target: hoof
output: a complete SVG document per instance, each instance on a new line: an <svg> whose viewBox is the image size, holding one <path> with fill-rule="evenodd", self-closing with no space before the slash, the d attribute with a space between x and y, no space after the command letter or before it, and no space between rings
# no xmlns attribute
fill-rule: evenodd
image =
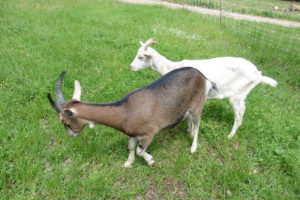
<svg viewBox="0 0 300 200"><path fill-rule="evenodd" d="M132 163L127 161L126 161L124 165L122 166L125 168L131 168L132 167Z"/></svg>
<svg viewBox="0 0 300 200"><path fill-rule="evenodd" d="M227 138L230 139L235 135L228 135Z"/></svg>
<svg viewBox="0 0 300 200"><path fill-rule="evenodd" d="M153 159L147 162L150 167L154 167L155 165L155 161Z"/></svg>
<svg viewBox="0 0 300 200"><path fill-rule="evenodd" d="M196 149L191 149L190 153L191 155L196 152Z"/></svg>

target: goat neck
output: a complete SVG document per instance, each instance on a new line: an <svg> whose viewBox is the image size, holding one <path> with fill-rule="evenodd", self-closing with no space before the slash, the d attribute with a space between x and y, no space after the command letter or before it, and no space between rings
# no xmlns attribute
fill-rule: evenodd
<svg viewBox="0 0 300 200"><path fill-rule="evenodd" d="M174 62L169 60L163 56L161 55L153 49L151 47L152 63L151 68L156 71L161 75L163 75L171 71L180 67L179 64L179 62ZM179 67L176 67L177 66Z"/></svg>
<svg viewBox="0 0 300 200"><path fill-rule="evenodd" d="M118 130L122 131L124 130L123 125L126 118L126 113L124 108L125 107L121 105L103 104L97 104L80 102L76 102L72 107L77 113L77 117L89 121L93 122L97 124L103 124L101 125L109 126Z"/></svg>

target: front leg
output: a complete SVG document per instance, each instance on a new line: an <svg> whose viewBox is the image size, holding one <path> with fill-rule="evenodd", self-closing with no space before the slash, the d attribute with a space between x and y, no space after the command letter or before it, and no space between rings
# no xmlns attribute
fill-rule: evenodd
<svg viewBox="0 0 300 200"><path fill-rule="evenodd" d="M137 148L137 155L141 156L145 159L149 166L154 166L155 162L151 154L147 153L146 150L149 145L151 142L153 138L154 137L148 136L144 136L143 139L140 140L140 143Z"/></svg>
<svg viewBox="0 0 300 200"><path fill-rule="evenodd" d="M124 166L125 168L129 168L132 167L133 162L134 164L135 158L135 154L136 138L134 137L129 137L128 150L129 148L129 155L128 159L125 163Z"/></svg>

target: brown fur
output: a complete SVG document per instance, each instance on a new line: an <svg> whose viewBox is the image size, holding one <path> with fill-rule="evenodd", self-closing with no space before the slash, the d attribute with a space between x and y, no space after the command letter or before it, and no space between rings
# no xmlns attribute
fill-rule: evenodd
<svg viewBox="0 0 300 200"><path fill-rule="evenodd" d="M292 1L291 3L291 9L293 9L295 11L300 11L300 6L295 5Z"/></svg>
<svg viewBox="0 0 300 200"><path fill-rule="evenodd" d="M161 78L144 88L131 92L120 100L112 103L102 104L95 104L76 101L71 101L67 103L62 107L63 111L59 113L61 122L64 124L69 135L77 134L90 122L109 126L121 131L131 137L136 138L140 141L141 149L146 150L156 133L162 129L171 128L183 120L187 113L191 115L195 124L197 124L196 128L198 128L201 113L204 105L206 93L206 79L199 71L193 68L187 67L174 70L161 77Z"/></svg>
<svg viewBox="0 0 300 200"><path fill-rule="evenodd" d="M201 114L205 99L205 79L198 71L194 69L187 72L185 71L175 78L180 80L180 85L175 83L174 86L160 87L159 89L145 88L129 96L126 102L121 105L101 105L95 106L95 104L88 104L80 102L68 102L65 107L66 108L75 110L77 112L77 116L74 120L86 120L112 127L123 132L127 135L132 136L136 136L151 135L152 138L158 131L163 129L183 118L186 112L191 112L191 114L199 119ZM66 120L67 117L63 118Z"/></svg>

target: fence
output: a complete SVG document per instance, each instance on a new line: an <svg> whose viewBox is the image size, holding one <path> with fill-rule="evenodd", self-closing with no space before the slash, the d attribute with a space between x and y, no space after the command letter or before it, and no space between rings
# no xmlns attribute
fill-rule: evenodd
<svg viewBox="0 0 300 200"><path fill-rule="evenodd" d="M211 19L224 25L235 33L243 35L258 43L263 45L267 48L277 49L282 52L297 56L300 56L300 12L291 11L285 12L290 6L290 2L280 1L267 1L265 2L254 0L182 0L168 0L188 9L196 11L197 6L200 10L200 7L209 9L211 12L201 10L206 14L210 13Z"/></svg>

